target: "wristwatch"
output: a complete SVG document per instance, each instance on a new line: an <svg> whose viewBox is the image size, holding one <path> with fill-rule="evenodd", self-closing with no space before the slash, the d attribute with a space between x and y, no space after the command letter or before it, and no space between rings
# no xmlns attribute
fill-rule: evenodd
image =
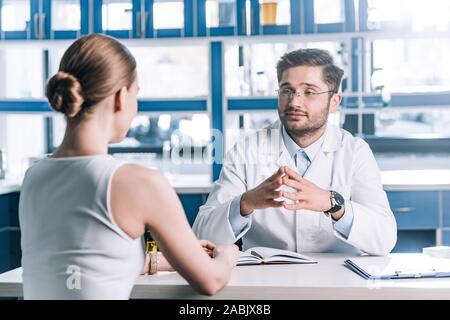
<svg viewBox="0 0 450 320"><path fill-rule="evenodd" d="M344 198L337 192L332 190L330 192L330 198L332 206L328 211L325 211L326 214L334 213L338 211L343 207L344 207L345 202Z"/></svg>

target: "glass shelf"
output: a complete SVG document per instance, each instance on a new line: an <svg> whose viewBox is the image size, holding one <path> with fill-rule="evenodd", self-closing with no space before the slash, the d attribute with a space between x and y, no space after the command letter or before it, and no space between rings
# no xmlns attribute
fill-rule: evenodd
<svg viewBox="0 0 450 320"><path fill-rule="evenodd" d="M0 50L0 70L3 70L0 74L0 99L21 99L44 98L43 81L44 83L43 53L40 48L18 47L5 47Z"/></svg>
<svg viewBox="0 0 450 320"><path fill-rule="evenodd" d="M269 97L275 95L275 91L278 87L278 83L276 71L276 65L281 56L285 53L296 49L305 48L321 48L329 51L339 66L344 69L347 77L349 73L349 54L346 49L345 43L340 42L322 41L304 43L298 42L260 43L241 45L229 45L225 47L224 59L225 63L225 91L227 97Z"/></svg>
<svg viewBox="0 0 450 320"><path fill-rule="evenodd" d="M183 97L203 97L208 95L208 65L204 62L208 60L208 48L205 46L154 46L150 48L144 47L129 47L136 59L137 63L140 91L138 98L155 98L170 97L171 99Z"/></svg>
<svg viewBox="0 0 450 320"><path fill-rule="evenodd" d="M81 17L80 0L51 0L51 29L61 31L79 31L81 27Z"/></svg>
<svg viewBox="0 0 450 320"><path fill-rule="evenodd" d="M133 19L132 12L133 5L131 0L103 0L102 7L102 26L103 30L107 31L128 30L132 30Z"/></svg>
<svg viewBox="0 0 450 320"><path fill-rule="evenodd" d="M153 26L155 30L162 29L180 29L184 28L184 0L173 0L169 1L165 0L154 0L153 7L153 21L154 25Z"/></svg>
<svg viewBox="0 0 450 320"><path fill-rule="evenodd" d="M30 32L31 24L30 26L31 16L31 4L29 0L3 0L0 2L1 10L1 20L0 29L4 34L4 39L25 39L30 38Z"/></svg>
<svg viewBox="0 0 450 320"><path fill-rule="evenodd" d="M390 40L376 40L367 44L372 47L372 60L373 64L372 69L372 75L368 84L367 92L375 92L382 89L391 92L403 93L420 92L441 92L450 91L450 65L447 60L450 54L450 39L432 39L414 39L406 40L402 39ZM423 66L426 61L427 67Z"/></svg>

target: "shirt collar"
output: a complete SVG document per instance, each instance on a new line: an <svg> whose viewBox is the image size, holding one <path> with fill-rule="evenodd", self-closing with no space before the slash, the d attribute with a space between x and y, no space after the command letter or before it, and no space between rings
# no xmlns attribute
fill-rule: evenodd
<svg viewBox="0 0 450 320"><path fill-rule="evenodd" d="M299 147L296 143L289 135L286 130L284 126L282 128L282 133L283 141L291 157L294 159L294 156L300 151L304 151L308 157L311 162L312 162L322 145L326 134L322 134L320 138L310 145L308 147L304 148Z"/></svg>

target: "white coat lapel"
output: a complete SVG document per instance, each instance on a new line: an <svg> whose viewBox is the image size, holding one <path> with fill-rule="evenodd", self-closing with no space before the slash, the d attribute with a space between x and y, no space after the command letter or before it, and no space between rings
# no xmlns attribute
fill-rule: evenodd
<svg viewBox="0 0 450 320"><path fill-rule="evenodd" d="M296 171L296 166L294 160L291 156L286 147L284 143L281 143L280 154L276 164L278 168L281 166L287 166L292 169Z"/></svg>
<svg viewBox="0 0 450 320"><path fill-rule="evenodd" d="M289 154L284 146L283 139L281 135L281 122L278 120L261 132L261 136L257 140L259 159L255 172L258 172L256 180L256 184L258 184L265 180L272 175L283 165L293 165L289 161Z"/></svg>
<svg viewBox="0 0 450 320"><path fill-rule="evenodd" d="M275 173L279 168L281 166L287 166L295 170L296 166L294 161L287 150L284 144L281 131L282 127L279 120L274 123L274 124L267 128L267 130L272 130L272 135L268 134L267 133L266 137L272 137L269 139L262 139L260 143L260 148L264 153L262 158L268 161L260 164L259 168L261 173L259 180L264 180ZM277 142L275 145L275 139Z"/></svg>
<svg viewBox="0 0 450 320"><path fill-rule="evenodd" d="M334 153L326 153L320 150L306 172L304 176L305 179L313 183L319 187L323 189L328 189L331 183L332 167Z"/></svg>
<svg viewBox="0 0 450 320"><path fill-rule="evenodd" d="M327 125L323 144L321 148L313 160L311 164L305 174L304 178L312 182L318 186L324 189L328 189L330 187L332 180L334 151L338 150L341 146L342 135L339 129L332 125Z"/></svg>

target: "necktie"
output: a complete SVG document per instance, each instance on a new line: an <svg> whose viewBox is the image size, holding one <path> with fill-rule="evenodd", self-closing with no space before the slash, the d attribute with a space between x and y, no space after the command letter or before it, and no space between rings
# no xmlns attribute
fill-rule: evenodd
<svg viewBox="0 0 450 320"><path fill-rule="evenodd" d="M298 150L295 156L295 158L297 169L299 174L303 177L310 164L310 161L307 155L303 150Z"/></svg>

